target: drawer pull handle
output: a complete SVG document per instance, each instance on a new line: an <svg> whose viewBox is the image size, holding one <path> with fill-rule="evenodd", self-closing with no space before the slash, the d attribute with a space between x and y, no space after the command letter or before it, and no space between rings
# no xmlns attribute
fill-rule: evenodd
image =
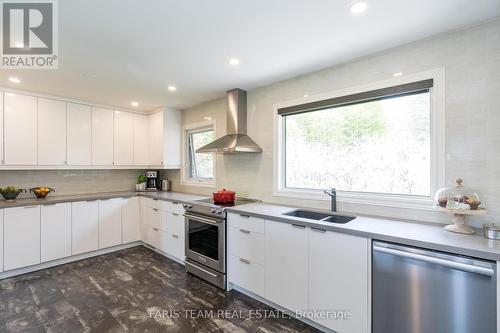
<svg viewBox="0 0 500 333"><path fill-rule="evenodd" d="M172 237L177 239L178 237L179 239L179 235L173 234L172 233Z"/></svg>
<svg viewBox="0 0 500 333"><path fill-rule="evenodd" d="M296 228L305 229L306 227L302 225L292 224L292 227Z"/></svg>
<svg viewBox="0 0 500 333"><path fill-rule="evenodd" d="M178 202L177 202L174 201L171 203L176 205L180 203Z"/></svg>
<svg viewBox="0 0 500 333"><path fill-rule="evenodd" d="M250 218L250 216L248 215L243 214L239 214L240 216L246 218Z"/></svg>
<svg viewBox="0 0 500 333"><path fill-rule="evenodd" d="M158 199L156 198L154 198L151 200L158 201Z"/></svg>
<svg viewBox="0 0 500 333"><path fill-rule="evenodd" d="M172 213L173 216L179 216L179 214L177 213Z"/></svg>
<svg viewBox="0 0 500 333"><path fill-rule="evenodd" d="M30 206L24 206L23 208L27 209L39 207L36 205L32 205Z"/></svg>
<svg viewBox="0 0 500 333"><path fill-rule="evenodd" d="M156 232L158 232L160 230L157 228L151 228Z"/></svg>
<svg viewBox="0 0 500 333"><path fill-rule="evenodd" d="M240 232L247 234L251 233L250 232L249 230L242 229L238 229L240 230Z"/></svg>
<svg viewBox="0 0 500 333"><path fill-rule="evenodd" d="M246 259L242 258L239 259L239 260L244 263L246 264L250 264L250 261Z"/></svg>
<svg viewBox="0 0 500 333"><path fill-rule="evenodd" d="M311 231L319 232L322 233L326 233L326 230L324 229L322 229L311 227Z"/></svg>
<svg viewBox="0 0 500 333"><path fill-rule="evenodd" d="M154 208L153 207L153 211L158 211L160 209Z"/></svg>

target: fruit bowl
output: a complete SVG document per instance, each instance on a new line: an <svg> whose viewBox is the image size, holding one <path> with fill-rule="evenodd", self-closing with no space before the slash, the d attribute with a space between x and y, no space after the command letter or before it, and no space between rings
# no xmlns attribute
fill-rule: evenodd
<svg viewBox="0 0 500 333"><path fill-rule="evenodd" d="M20 189L16 187L12 186L8 186L4 188L0 188L0 193L4 198L4 199L8 201L12 201L16 199L20 193L25 192L27 191L24 189Z"/></svg>
<svg viewBox="0 0 500 333"><path fill-rule="evenodd" d="M33 188L29 188L31 189L29 190L35 194L37 198L45 198L49 193L54 192L55 192L55 189L47 187L37 187Z"/></svg>

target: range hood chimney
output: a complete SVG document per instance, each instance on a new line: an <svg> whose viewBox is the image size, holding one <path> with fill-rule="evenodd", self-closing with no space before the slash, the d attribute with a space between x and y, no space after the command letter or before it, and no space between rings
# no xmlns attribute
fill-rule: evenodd
<svg viewBox="0 0 500 333"><path fill-rule="evenodd" d="M247 98L246 91L239 89L234 89L227 92L227 134L220 138L196 150L197 153L205 153L209 152L224 153L261 153L262 149L247 135Z"/></svg>

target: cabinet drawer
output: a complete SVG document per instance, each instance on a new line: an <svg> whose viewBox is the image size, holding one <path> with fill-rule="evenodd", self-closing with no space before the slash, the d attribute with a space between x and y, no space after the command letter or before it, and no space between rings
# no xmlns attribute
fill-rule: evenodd
<svg viewBox="0 0 500 333"><path fill-rule="evenodd" d="M185 211L182 204L178 202L162 201L162 208L167 211L173 213L181 215L183 215Z"/></svg>
<svg viewBox="0 0 500 333"><path fill-rule="evenodd" d="M250 260L232 255L228 255L228 281L258 295L264 296L264 283L265 277L264 270L264 266Z"/></svg>
<svg viewBox="0 0 500 333"><path fill-rule="evenodd" d="M264 219L248 216L249 215L229 213L228 216L228 225L234 227L263 234L265 233L265 224Z"/></svg>
<svg viewBox="0 0 500 333"><path fill-rule="evenodd" d="M157 228L149 226L145 228L145 237L144 241L151 246L155 247L156 248L160 248L161 245L162 231Z"/></svg>
<svg viewBox="0 0 500 333"><path fill-rule="evenodd" d="M230 226L228 229L228 253L236 256L248 259L254 262L257 262L264 265L265 259L265 240L263 234L257 233L241 228Z"/></svg>
<svg viewBox="0 0 500 333"><path fill-rule="evenodd" d="M158 209L164 209L163 205L163 201L156 199L147 198L145 202L146 207L148 207Z"/></svg>

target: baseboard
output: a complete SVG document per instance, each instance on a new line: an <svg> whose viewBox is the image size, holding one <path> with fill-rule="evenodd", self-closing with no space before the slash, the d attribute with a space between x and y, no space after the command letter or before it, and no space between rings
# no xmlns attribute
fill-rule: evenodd
<svg viewBox="0 0 500 333"><path fill-rule="evenodd" d="M119 245L86 253L81 254L68 257L38 264L13 270L7 271L0 273L0 279L3 279L32 272L65 264L89 258L122 250L142 245L144 245L144 243L140 241L136 241L131 243Z"/></svg>
<svg viewBox="0 0 500 333"><path fill-rule="evenodd" d="M286 314L315 328L323 332L328 333L338 333L306 318L301 318L297 317L295 313L284 308L264 298L245 289L231 283L229 290L235 290L242 293L263 303L273 308L281 311Z"/></svg>

